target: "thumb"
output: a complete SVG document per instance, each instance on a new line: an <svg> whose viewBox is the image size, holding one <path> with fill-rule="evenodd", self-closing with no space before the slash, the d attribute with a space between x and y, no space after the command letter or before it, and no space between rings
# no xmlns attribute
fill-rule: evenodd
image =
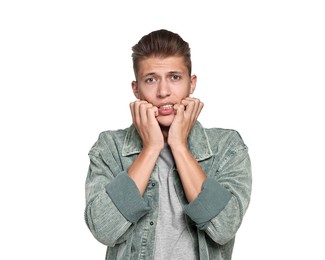
<svg viewBox="0 0 325 260"><path fill-rule="evenodd" d="M174 108L176 112L176 118L178 118L182 119L184 117L184 113L185 107L183 104L178 104L174 106Z"/></svg>

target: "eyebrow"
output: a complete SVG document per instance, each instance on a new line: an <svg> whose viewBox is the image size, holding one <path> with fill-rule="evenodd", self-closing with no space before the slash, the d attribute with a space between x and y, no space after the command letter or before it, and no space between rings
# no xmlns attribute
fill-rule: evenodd
<svg viewBox="0 0 325 260"><path fill-rule="evenodd" d="M182 75L185 73L181 71L170 71L166 73L168 74L166 75L171 75L175 74ZM145 73L147 74L143 75L143 78L150 76L157 75L157 73L155 72L148 72L150 73Z"/></svg>
<svg viewBox="0 0 325 260"><path fill-rule="evenodd" d="M151 76L157 74L154 72L151 72L147 73L144 75L142 76L144 77Z"/></svg>
<svg viewBox="0 0 325 260"><path fill-rule="evenodd" d="M168 74L184 74L184 72L180 71L172 71L168 72Z"/></svg>

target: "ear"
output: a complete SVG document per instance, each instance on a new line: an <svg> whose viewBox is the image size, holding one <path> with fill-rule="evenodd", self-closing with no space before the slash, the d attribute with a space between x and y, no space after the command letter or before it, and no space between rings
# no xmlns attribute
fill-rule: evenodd
<svg viewBox="0 0 325 260"><path fill-rule="evenodd" d="M191 78L190 95L191 94L193 94L196 87L197 80L197 76L196 75L192 75Z"/></svg>
<svg viewBox="0 0 325 260"><path fill-rule="evenodd" d="M139 96L138 86L136 81L132 81L131 86L132 84L132 89L134 94L137 99L140 99Z"/></svg>

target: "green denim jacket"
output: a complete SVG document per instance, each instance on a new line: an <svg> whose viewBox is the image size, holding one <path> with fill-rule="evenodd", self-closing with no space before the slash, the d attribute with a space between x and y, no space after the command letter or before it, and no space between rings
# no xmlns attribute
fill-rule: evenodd
<svg viewBox="0 0 325 260"><path fill-rule="evenodd" d="M138 189L132 179L128 177L127 171L142 149L142 141L133 125L127 129L101 132L98 139L89 152L90 164L86 182L86 199L85 220L88 227L96 239L107 246L106 259L153 259L154 254L155 228L158 217L159 198L158 175L158 167L155 166L143 198L140 194ZM231 258L236 233L241 224L250 200L252 179L251 174L251 166L247 148L237 131L217 128L205 129L197 121L190 134L188 140L188 146L192 154L199 163L207 176L199 195L192 203L187 202L176 167L173 171L176 191L186 214L185 218L187 226L194 241L198 259L218 259L227 260Z"/></svg>

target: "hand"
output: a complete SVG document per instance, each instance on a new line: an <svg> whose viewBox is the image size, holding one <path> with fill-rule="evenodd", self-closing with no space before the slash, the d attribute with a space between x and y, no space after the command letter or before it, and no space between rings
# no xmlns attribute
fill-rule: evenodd
<svg viewBox="0 0 325 260"><path fill-rule="evenodd" d="M158 108L154 106L146 101L142 100L137 100L137 101L130 103L130 108L133 120L133 124L134 124L143 143L143 148L151 148L159 151L159 152L163 149L164 145L164 139L160 127L156 118L158 115Z"/></svg>
<svg viewBox="0 0 325 260"><path fill-rule="evenodd" d="M187 146L187 140L188 136L198 117L204 105L199 99L187 97L178 104L175 105L174 108L176 110L176 114L172 124L171 124L168 135L168 141L167 139L168 144L172 147L176 147L180 145Z"/></svg>

